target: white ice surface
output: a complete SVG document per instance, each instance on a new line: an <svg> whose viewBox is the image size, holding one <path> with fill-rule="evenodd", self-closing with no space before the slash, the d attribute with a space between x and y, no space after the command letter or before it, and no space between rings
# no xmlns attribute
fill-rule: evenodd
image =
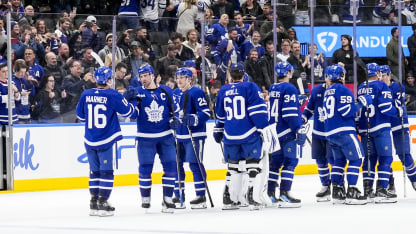
<svg viewBox="0 0 416 234"><path fill-rule="evenodd" d="M211 234L224 233L280 233L284 234L293 233L331 233L335 234L342 233L354 234L359 233L371 234L392 233L415 233L416 211L416 193L407 180L407 198L403 198L403 181L402 172L396 172L395 177L399 201L395 204L370 204L362 206L332 205L332 203L315 203L315 194L320 188L319 180L317 175L295 176L292 192L302 200L302 208L269 208L258 211L250 211L246 208L234 211L221 211L223 181L209 181L209 187L216 207L203 210L190 210L188 201L194 197L193 183L186 183L187 210L178 210L173 214L161 214L161 185L154 185L152 192L152 205L147 214L140 206L140 195L137 187L115 187L110 200L116 208L115 217L89 217L89 194L88 189L41 192L0 194L0 234L19 233L40 233L44 234L55 233L152 233L194 233L198 234L207 233Z"/></svg>

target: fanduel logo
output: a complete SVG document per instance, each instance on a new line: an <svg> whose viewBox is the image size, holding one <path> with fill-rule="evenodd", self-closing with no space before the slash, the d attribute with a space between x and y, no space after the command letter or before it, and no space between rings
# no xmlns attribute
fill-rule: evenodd
<svg viewBox="0 0 416 234"><path fill-rule="evenodd" d="M14 147L14 164L15 168L18 167L28 170L29 169L34 171L38 169L39 165L39 163L38 162L35 166L32 161L32 157L34 156L35 149L34 145L30 143L30 130L27 130L24 138L20 138L19 142L14 144L13 149Z"/></svg>
<svg viewBox="0 0 416 234"><path fill-rule="evenodd" d="M332 50L335 46L337 41L338 36L336 33L332 32L322 32L317 35L317 37L318 43L321 48L326 52L328 52ZM326 44L327 46L328 42L327 44L327 38L332 38L332 40L327 48Z"/></svg>

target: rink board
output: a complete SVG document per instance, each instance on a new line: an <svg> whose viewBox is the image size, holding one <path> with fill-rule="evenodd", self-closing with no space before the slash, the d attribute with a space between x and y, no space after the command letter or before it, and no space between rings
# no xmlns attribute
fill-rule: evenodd
<svg viewBox="0 0 416 234"><path fill-rule="evenodd" d="M69 124L65 125L15 125L13 133L14 137L13 152L15 169L14 170L14 192L84 188L88 188L88 179L89 167L83 141L84 126L80 124ZM119 157L118 168L115 172L115 186L138 185L138 165L137 152L135 144L136 127L135 123L122 124L123 140L118 142L117 147ZM213 122L208 122L207 127L207 138L204 151L204 164L207 170L208 180L220 180L225 179L226 167L223 163L220 145L215 142L212 137ZM317 174L317 168L310 156L310 146L307 142L303 149L304 153L295 172L299 174ZM160 162L156 156L153 173L153 184L161 183L162 169ZM416 116L412 116L409 120L411 125L412 152L416 150L416 125ZM402 168L396 155L393 170L401 170ZM187 167L186 181L192 181L192 174ZM308 136L311 137L311 131Z"/></svg>

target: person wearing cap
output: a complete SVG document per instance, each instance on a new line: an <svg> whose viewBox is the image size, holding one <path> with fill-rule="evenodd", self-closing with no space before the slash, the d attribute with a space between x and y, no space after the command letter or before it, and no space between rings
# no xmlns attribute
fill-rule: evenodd
<svg viewBox="0 0 416 234"><path fill-rule="evenodd" d="M398 29L399 28L395 27L391 29L391 31L392 39L389 41L386 47L386 55L388 62L388 64L391 70L393 77L396 81L400 80L399 73L399 60L398 56L399 52L399 34ZM402 62L401 68L403 77L405 74L405 69L408 64L408 60L405 58L403 48L401 48L402 52L402 58L399 58L403 61Z"/></svg>
<svg viewBox="0 0 416 234"><path fill-rule="evenodd" d="M145 56L141 46L140 42L136 41L132 41L129 46L131 52L122 62L126 64L127 66L127 70L126 75L129 79L132 77L138 77L138 73L137 72L139 67L140 67L146 63L149 63L149 61L146 56Z"/></svg>
<svg viewBox="0 0 416 234"><path fill-rule="evenodd" d="M85 21L83 23L84 27L81 33L82 37L82 48L91 47L93 48L94 52L98 53L104 46L105 44L105 37L104 33L97 31L100 29L97 24L97 20L94 16L90 15L89 15Z"/></svg>
<svg viewBox="0 0 416 234"><path fill-rule="evenodd" d="M98 54L103 62L105 61L105 57L110 54L112 53L112 48L113 36L111 33L106 35L106 46L98 52ZM116 46L115 50L116 54L115 59L116 57L116 61L121 61L126 57L123 50Z"/></svg>
<svg viewBox="0 0 416 234"><path fill-rule="evenodd" d="M352 45L351 43L352 39L351 35L347 35L343 34L345 35L341 35L341 45L342 47L338 49L333 53L332 64L337 64L343 66L346 71L345 82L348 83L352 83L353 81L353 74L354 76L353 67L353 61L354 57ZM359 78L363 76L357 75L358 79ZM358 82L359 85L362 82ZM357 56L358 58L358 54L357 52Z"/></svg>

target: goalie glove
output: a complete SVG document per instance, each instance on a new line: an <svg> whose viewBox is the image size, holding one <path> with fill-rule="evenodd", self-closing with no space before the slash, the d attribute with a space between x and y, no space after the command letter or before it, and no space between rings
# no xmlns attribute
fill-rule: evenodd
<svg viewBox="0 0 416 234"><path fill-rule="evenodd" d="M280 150L280 146L276 130L276 123L274 123L264 128L259 130L261 134L263 141L263 148L266 152L271 153L275 152L279 150Z"/></svg>

